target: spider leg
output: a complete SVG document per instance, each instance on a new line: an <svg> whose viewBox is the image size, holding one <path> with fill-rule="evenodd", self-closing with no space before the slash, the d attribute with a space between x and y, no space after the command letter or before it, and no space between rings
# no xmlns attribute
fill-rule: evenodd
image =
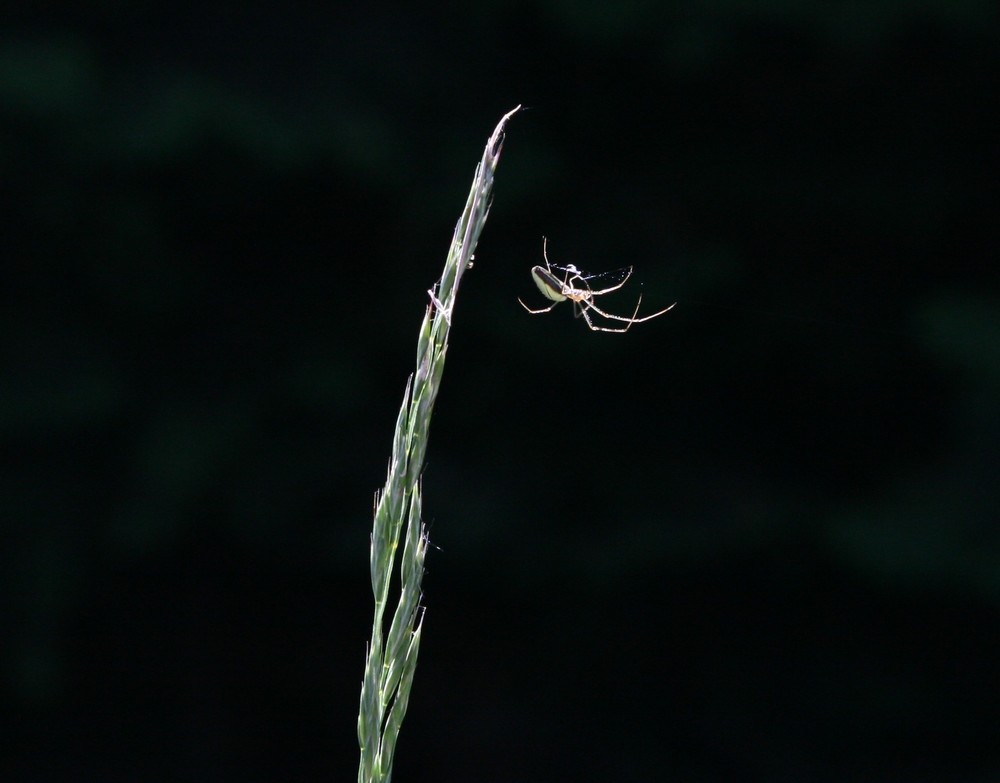
<svg viewBox="0 0 1000 783"><path fill-rule="evenodd" d="M591 291L591 296L596 296L612 292L619 289L627 282L633 271L633 267L630 266L624 278L620 282L613 286L603 289L595 291Z"/></svg>
<svg viewBox="0 0 1000 783"><path fill-rule="evenodd" d="M548 307L535 310L528 307L518 297L518 301L521 305L528 313L533 314L539 314L548 312L560 302L554 302Z"/></svg>
<svg viewBox="0 0 1000 783"><path fill-rule="evenodd" d="M639 318L632 317L632 323L638 323L650 320L664 314L672 309L676 304L676 302L658 312ZM638 306L636 312L638 312Z"/></svg>
<svg viewBox="0 0 1000 783"><path fill-rule="evenodd" d="M625 317L607 313L599 308L591 302L590 305L593 310L603 317L612 320L626 322L630 325L643 319L636 319L635 317L641 304L641 295L640 295L632 317Z"/></svg>
<svg viewBox="0 0 1000 783"><path fill-rule="evenodd" d="M667 312L677 304L675 303L664 309L650 315L639 318L636 317L641 303L641 294L632 317L625 317L607 313L600 309L591 302L590 307L603 317L613 320L621 321L631 323L639 323L650 320Z"/></svg>
<svg viewBox="0 0 1000 783"><path fill-rule="evenodd" d="M617 333L626 333L632 324L630 323L625 328L617 328L603 327L595 325L591 319L587 311L588 306L599 313L603 314L588 301L584 301L580 303L580 310L589 328L593 331L597 331Z"/></svg>
<svg viewBox="0 0 1000 783"><path fill-rule="evenodd" d="M547 237L543 236L543 257L545 261L546 266L550 273L552 272L552 267L550 262L547 256Z"/></svg>

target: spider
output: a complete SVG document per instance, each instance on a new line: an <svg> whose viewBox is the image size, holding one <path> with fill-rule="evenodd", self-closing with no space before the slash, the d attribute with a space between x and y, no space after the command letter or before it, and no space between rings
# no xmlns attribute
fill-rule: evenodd
<svg viewBox="0 0 1000 783"><path fill-rule="evenodd" d="M608 313L594 305L594 297L615 291L623 286L633 272L631 266L617 272L611 272L598 275L586 275L573 265L563 267L552 265L547 256L547 239L543 236L543 255L546 266L534 266L531 270L532 277L541 294L553 302L547 308L535 309L528 308L519 298L519 302L529 314L539 314L548 312L560 302L568 300L573 303L575 317L583 316L589 328L594 331L621 333L627 332L632 324L649 320L665 313L674 307L676 303L656 313L640 318L636 318L641 302L641 294L632 316L625 317ZM589 310L607 319L628 323L624 328L614 328L598 326L592 321ZM610 275L614 277L619 274L620 278L616 284L597 290L592 290L587 281L597 278L604 278ZM553 269L566 273L561 280L554 272Z"/></svg>

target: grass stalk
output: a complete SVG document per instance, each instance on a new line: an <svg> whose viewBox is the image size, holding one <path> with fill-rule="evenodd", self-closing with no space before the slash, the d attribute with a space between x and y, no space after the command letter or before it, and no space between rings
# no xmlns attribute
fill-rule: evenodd
<svg viewBox="0 0 1000 783"><path fill-rule="evenodd" d="M371 579L375 605L371 639L368 648L358 716L358 736L361 754L358 783L389 783L398 733L406 711L416 667L422 628L421 584L428 538L421 517L421 480L431 415L442 377L455 301L463 273L468 269L489 210L494 175L501 151L504 126L520 105L502 117L486 145L463 212L457 224L441 278L428 293L430 300L419 332L415 372L407 381L396 425L386 484L376 495L370 554ZM400 568L399 593L387 634L384 629L384 617L390 598L390 581L397 560ZM396 557L405 522L402 557Z"/></svg>

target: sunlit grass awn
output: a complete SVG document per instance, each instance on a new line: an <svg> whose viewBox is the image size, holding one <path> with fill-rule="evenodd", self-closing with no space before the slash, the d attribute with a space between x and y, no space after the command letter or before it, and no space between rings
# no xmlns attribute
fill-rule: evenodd
<svg viewBox="0 0 1000 783"><path fill-rule="evenodd" d="M575 317L582 316L591 330L619 333L627 332L632 324L647 321L665 313L674 307L676 303L658 312L640 318L636 317L641 303L641 294L632 316L626 317L609 313L594 305L594 298L620 289L632 274L632 266L612 272L589 276L573 265L559 266L551 264L547 256L547 239L543 237L543 255L545 266L534 266L531 270L532 277L539 290L552 304L542 309L531 309L518 298L519 303L530 314L547 313L559 303L568 300L573 303ZM627 323L624 328L613 328L596 325L591 318L591 311L606 319ZM592 289L589 281L617 279L615 284L596 290ZM562 273L562 278L556 273Z"/></svg>

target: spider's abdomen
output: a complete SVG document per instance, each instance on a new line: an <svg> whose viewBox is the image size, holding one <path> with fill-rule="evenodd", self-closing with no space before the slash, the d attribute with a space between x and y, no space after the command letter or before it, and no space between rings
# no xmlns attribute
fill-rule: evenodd
<svg viewBox="0 0 1000 783"><path fill-rule="evenodd" d="M549 300L555 302L560 302L565 301L567 297L563 292L564 288L563 282L556 277L547 269L541 266L534 266L531 270L532 277L539 291Z"/></svg>

